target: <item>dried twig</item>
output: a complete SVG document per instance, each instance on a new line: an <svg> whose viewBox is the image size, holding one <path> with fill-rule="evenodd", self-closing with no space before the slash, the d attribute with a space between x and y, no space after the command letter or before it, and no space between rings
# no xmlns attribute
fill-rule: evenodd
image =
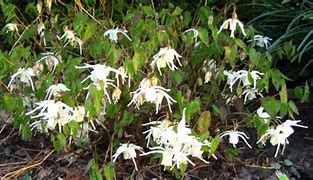
<svg viewBox="0 0 313 180"><path fill-rule="evenodd" d="M52 153L56 150L52 150L51 152L46 155L43 159L36 163L29 166L24 167L18 170L11 172L7 174L3 177L2 176L1 180L8 179L13 179L18 177L26 171L38 166L40 166Z"/></svg>

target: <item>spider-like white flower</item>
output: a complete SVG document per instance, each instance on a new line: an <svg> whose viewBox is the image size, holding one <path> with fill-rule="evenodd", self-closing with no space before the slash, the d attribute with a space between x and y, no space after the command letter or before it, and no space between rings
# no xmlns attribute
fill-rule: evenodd
<svg viewBox="0 0 313 180"><path fill-rule="evenodd" d="M164 47L166 48L160 48L159 52L153 56L153 60L150 64L153 70L154 70L156 66L159 72L161 76L162 75L161 68L163 68L167 66L173 71L178 68L174 63L174 59L176 59L177 60L179 65L182 66L181 62L180 62L179 58L183 57L181 56L173 49L169 47Z"/></svg>
<svg viewBox="0 0 313 180"><path fill-rule="evenodd" d="M52 68L53 73L55 71L56 67L61 61L61 56L57 56L56 54L51 52L46 52L48 53L42 53L40 54L44 56L43 57L39 59L36 63L41 62L39 61L45 60L45 62L49 69L50 71Z"/></svg>
<svg viewBox="0 0 313 180"><path fill-rule="evenodd" d="M135 159L137 156L136 150L140 150L138 151L143 152L143 148L134 144L130 143L123 143L125 144L121 144L116 151L116 153L111 157L115 158L113 160L113 162L115 162L120 154L123 154L123 158L126 160L131 158L135 166L135 168L138 172L138 170Z"/></svg>
<svg viewBox="0 0 313 180"><path fill-rule="evenodd" d="M59 84L49 86L49 87L46 91L47 93L45 99L50 100L53 94L54 97L59 96L61 92L64 92L69 91L71 90L67 88L66 85L65 85L61 83L57 83Z"/></svg>
<svg viewBox="0 0 313 180"><path fill-rule="evenodd" d="M288 138L294 131L292 127L292 126L304 128L307 128L307 126L299 125L298 123L302 121L300 120L288 120L283 123L277 126L276 127L275 129L273 128L268 129L265 133L265 134L261 136L259 140L258 139L257 144L261 142L264 143L264 139L265 140L268 138L270 138L270 142L273 146L277 145L277 147L274 158L275 157L277 157L281 144L283 147L281 154L283 154L285 149L286 144L289 144Z"/></svg>
<svg viewBox="0 0 313 180"><path fill-rule="evenodd" d="M232 32L231 33L230 37L232 38L235 38L234 34L235 34L236 29L237 25L237 23L240 28L243 35L246 36L246 33L245 32L243 23L237 18L237 14L234 9L232 14L232 18L230 18L224 21L224 22L221 26L217 34L218 34L224 29L228 29Z"/></svg>
<svg viewBox="0 0 313 180"><path fill-rule="evenodd" d="M235 73L237 73L237 77L234 79L234 83L238 80L240 80L243 84L243 86L250 86L251 84L249 79L249 75L250 75L253 81L253 88L256 89L257 80L261 79L260 75L261 76L265 74L258 71L253 71L249 72L245 70L240 70Z"/></svg>
<svg viewBox="0 0 313 180"><path fill-rule="evenodd" d="M272 39L266 36L259 35L255 35L254 37L254 41L256 41L256 45L263 48L265 45L265 47L267 50L270 44L270 42ZM249 42L253 41L251 40L247 41Z"/></svg>
<svg viewBox="0 0 313 180"><path fill-rule="evenodd" d="M270 117L270 115L266 112L264 112L264 108L262 107L261 107L257 109L257 115L266 122L267 122Z"/></svg>
<svg viewBox="0 0 313 180"><path fill-rule="evenodd" d="M242 94L245 96L244 99L244 103L248 102L246 101L248 100L246 99L251 100L255 99L258 94L260 97L264 97L263 96L262 94L258 92L258 90L253 88L247 87Z"/></svg>
<svg viewBox="0 0 313 180"><path fill-rule="evenodd" d="M131 41L132 41L130 37L126 34L129 31L120 29L118 27L114 29L110 29L106 31L103 35L104 37L108 36L109 39L114 42L117 43L118 37L118 33L122 33L124 35Z"/></svg>
<svg viewBox="0 0 313 180"><path fill-rule="evenodd" d="M233 92L233 85L235 84L235 80L238 76L238 73L234 71L229 71L225 70L224 69L223 74L227 76L227 82L226 82L229 86L231 92Z"/></svg>
<svg viewBox="0 0 313 180"><path fill-rule="evenodd" d="M195 47L199 45L198 39L199 33L197 29L191 28L183 32L184 33L193 32L194 37L193 35L195 46L194 44Z"/></svg>
<svg viewBox="0 0 313 180"><path fill-rule="evenodd" d="M239 139L240 137L246 144L249 148L252 148L249 144L246 139L250 139L249 138L244 132L232 130L228 130L230 131L226 131L222 132L220 137L221 139L226 136L229 136L229 143L233 145L234 149L236 146L237 143L238 145Z"/></svg>
<svg viewBox="0 0 313 180"><path fill-rule="evenodd" d="M23 68L19 68L17 72L12 75L8 85L8 86L12 91L12 87L10 87L15 79L15 78L19 78L19 82L20 81L27 84L28 85L30 84L33 91L35 90L32 79L32 78L30 77L35 76L35 75L32 68L26 68L28 69Z"/></svg>
<svg viewBox="0 0 313 180"><path fill-rule="evenodd" d="M257 81L257 80L261 79L261 76L265 74L258 71L251 71L251 72L244 70L234 71L230 71L224 70L224 75L228 76L227 77L227 83L230 87L231 93L233 90L233 86L237 81L242 82L244 88L245 87L251 88L248 86L251 86L251 83L249 79L249 75L252 78L253 82L253 89L256 89Z"/></svg>
<svg viewBox="0 0 313 180"><path fill-rule="evenodd" d="M18 32L18 28L16 23L9 23L5 25L5 29L6 27L7 29L6 33L10 32L8 31L13 32Z"/></svg>
<svg viewBox="0 0 313 180"><path fill-rule="evenodd" d="M166 99L170 112L172 112L171 108L171 104L177 102L173 98L169 96L167 92L171 91L161 86L158 86L152 84L150 79L144 78L146 79L143 79L139 87L136 91L132 92L133 96L133 97L129 104L127 105L129 106L134 103L135 103L137 108L145 102L149 102L157 104L156 105L156 115L161 108L161 105L164 98Z"/></svg>
<svg viewBox="0 0 313 180"><path fill-rule="evenodd" d="M73 46L76 44L78 44L80 49L80 55L82 55L82 48L83 42L80 38L75 35L77 34L73 32L73 31L66 28L64 29L64 33L61 37L57 37L59 38L59 40L65 39L65 44L64 46L68 45L66 44L71 44Z"/></svg>
<svg viewBox="0 0 313 180"><path fill-rule="evenodd" d="M64 103L60 101L55 102L54 100L46 100L36 103L38 106L34 109L26 114L26 115L30 115L34 113L39 110L41 111L36 115L31 117L32 119L39 118L47 122L47 128L51 129L51 130L55 129L55 127L58 123L59 130L61 133L61 127L68 123L68 122L72 120L72 118L73 108L70 107ZM36 127L39 129L43 129L41 126L41 121L35 121L35 122L31 124L32 128Z"/></svg>
<svg viewBox="0 0 313 180"><path fill-rule="evenodd" d="M94 83L92 83L83 89L88 89L91 85L95 85L98 89L103 89L106 96L109 102L110 103L111 103L111 99L109 94L107 90L108 85L112 86L116 88L117 88L117 86L113 84L114 80L113 79L109 79L109 76L111 72L116 73L116 76L119 75L123 78L122 79L127 77L128 76L124 73L120 71L109 66L98 64L95 65L85 64L85 66L76 66L77 69L85 69L89 68L92 69L92 70L89 76L86 77L82 82L82 83L89 79L93 82ZM103 86L101 86L101 83L103 83Z"/></svg>

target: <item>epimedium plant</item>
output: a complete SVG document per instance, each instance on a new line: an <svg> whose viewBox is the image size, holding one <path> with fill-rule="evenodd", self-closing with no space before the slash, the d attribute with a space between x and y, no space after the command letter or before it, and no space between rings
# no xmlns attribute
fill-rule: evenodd
<svg viewBox="0 0 313 180"><path fill-rule="evenodd" d="M1 0L2 12L6 18L3 24L2 35L5 45L0 54L2 91L1 96L1 108L12 114L14 124L24 139L30 140L33 134L47 134L58 152L74 143L78 146L93 140L94 136L103 136L107 147L104 151L114 150L114 155L105 160L103 168L107 179L114 170L113 162L119 162L118 156L122 154L124 159L133 160L135 170L140 169L135 158L155 156L164 168L179 176L187 169L189 163L195 166L194 157L208 164L208 157L219 158L214 155L224 138L235 148L246 144L249 148L256 148L244 131L248 127L254 127L262 145L268 138L273 146L277 146L277 153L282 145L282 154L295 125L304 128L293 116L298 113L295 103L288 98L286 83L289 79L273 66L272 55L266 51L258 51L249 40L255 36L253 27L244 25L236 11L236 4L226 3L223 12L215 10L206 4L200 4L198 8L189 10L186 4L169 4L156 5L143 2L129 4L119 1L112 4L108 3L106 8L94 8L105 2L87 1L75 1L71 3L53 2L49 0L28 3L25 7ZM93 158L90 165L92 177L99 177L99 168ZM308 89L299 88L298 95L304 101L308 95ZM242 140L245 144L237 144Z"/></svg>

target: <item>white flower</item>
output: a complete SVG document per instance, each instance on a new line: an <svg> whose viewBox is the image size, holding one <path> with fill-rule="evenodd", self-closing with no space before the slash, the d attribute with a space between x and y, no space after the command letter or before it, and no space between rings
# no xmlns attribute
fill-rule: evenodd
<svg viewBox="0 0 313 180"><path fill-rule="evenodd" d="M32 119L36 118L40 118L45 121L46 121L47 125L47 129L48 128L52 130L56 128L55 127L58 123L60 133L61 131L61 127L69 122L72 118L73 109L67 105L60 101L54 102L56 101L50 100L45 100L35 104L39 105L34 109L26 114L26 115L30 115L39 110L41 111L36 115L31 117ZM43 129L41 126L41 121L37 121L31 124L32 128L36 127L39 129Z"/></svg>
<svg viewBox="0 0 313 180"><path fill-rule="evenodd" d="M256 98L256 95L258 95L262 97L264 96L256 90L258 89L251 88L249 87L247 88L246 88L242 94L246 95L245 96L244 99L244 103L246 103L247 99L250 100L252 100Z"/></svg>
<svg viewBox="0 0 313 180"><path fill-rule="evenodd" d="M234 80L234 84L237 80L241 80L239 81L243 82L243 86L250 86L251 84L249 79L249 75L250 75L253 81L253 88L256 89L257 80L260 79L261 79L260 75L264 75L265 74L257 71L253 71L249 72L245 70L240 70L236 72L237 76Z"/></svg>
<svg viewBox="0 0 313 180"><path fill-rule="evenodd" d="M36 63L41 62L39 61L45 60L45 62L47 65L50 71L52 69L53 73L56 67L60 62L61 56L59 56L57 57L54 53L50 52L46 52L48 53L40 53L44 56L43 57L39 59ZM53 67L53 69L51 68Z"/></svg>
<svg viewBox="0 0 313 180"><path fill-rule="evenodd" d="M5 25L5 29L6 27L7 29L6 33L10 31L11 32L18 32L18 28L16 23L9 23Z"/></svg>
<svg viewBox="0 0 313 180"><path fill-rule="evenodd" d="M171 108L171 104L176 102L176 101L166 93L170 91L171 90L165 88L161 86L152 86L153 83L152 83L150 79L144 78L141 83L139 87L136 91L132 92L133 96L133 97L131 101L128 105L129 106L134 103L135 103L137 108L145 102L149 102L157 104L156 105L156 115L161 108L161 105L164 98L166 99L170 112L172 112Z"/></svg>
<svg viewBox="0 0 313 180"><path fill-rule="evenodd" d="M70 43L73 47L76 44L78 44L80 49L80 55L82 55L82 48L83 42L80 38L76 36L76 32L75 34L72 30L67 29L67 26L64 30L64 34L60 37L57 37L60 39L58 40L65 39L65 43L67 43L63 46L65 46Z"/></svg>
<svg viewBox="0 0 313 180"><path fill-rule="evenodd" d="M184 33L193 32L194 37L193 35L195 46L194 44L195 47L199 45L199 42L197 41L198 39L199 33L197 29L191 28L183 32Z"/></svg>
<svg viewBox="0 0 313 180"><path fill-rule="evenodd" d="M231 33L230 37L232 38L235 38L234 34L236 30L237 25L237 23L240 28L243 35L246 36L246 34L244 30L243 23L237 19L237 15L235 11L235 9L232 14L232 18L230 18L224 21L224 22L221 26L218 32L218 35L222 30L223 29L228 29L232 32Z"/></svg>
<svg viewBox="0 0 313 180"><path fill-rule="evenodd" d="M243 84L243 87L247 88L244 93L245 95L246 93L245 102L247 98L250 100L254 99L257 96L254 94L258 93L256 88L257 82L257 80L261 79L260 75L265 75L262 73L257 71L253 71L249 72L245 70L234 71L230 71L224 70L224 75L228 76L227 77L227 83L229 86L231 93L233 90L233 85L238 81ZM249 77L251 77L253 82L253 87L249 87L251 86L251 81L250 83Z"/></svg>
<svg viewBox="0 0 313 180"><path fill-rule="evenodd" d="M113 160L114 163L116 161L117 157L121 154L123 154L123 158L126 160L128 159L132 159L135 166L135 168L138 172L137 164L136 166L135 158L137 157L136 150L138 150L142 152L143 152L143 151L142 147L136 145L131 143L130 144L128 143L124 143L126 144L121 144L116 151L116 153L111 157L115 158Z"/></svg>
<svg viewBox="0 0 313 180"><path fill-rule="evenodd" d="M255 35L254 38L255 42L256 40L256 45L260 47L264 47L264 45L267 50L270 44L270 42L272 39L268 37L260 35ZM249 42L253 41L251 40L247 41Z"/></svg>
<svg viewBox="0 0 313 180"><path fill-rule="evenodd" d="M60 83L57 83L59 84L49 86L49 87L46 91L47 93L45 99L50 100L53 94L54 97L59 96L61 92L64 92L69 91L71 90L67 88L64 84Z"/></svg>
<svg viewBox="0 0 313 180"><path fill-rule="evenodd" d="M78 106L74 108L73 111L72 119L77 122L82 122L84 119L86 113L85 110L84 106Z"/></svg>
<svg viewBox="0 0 313 180"><path fill-rule="evenodd" d="M287 121L279 125L274 129L275 128L271 128L266 131L264 135L263 134L257 142L257 144L264 141L262 140L269 138L270 138L270 142L273 146L277 145L277 147L274 158L275 157L277 157L279 150L281 145L283 145L283 150L282 148L281 155L282 153L283 155L286 144L289 144L288 138L294 131L292 127L292 126L304 128L307 128L307 126L299 125L297 123L302 121L298 120L287 120Z"/></svg>
<svg viewBox="0 0 313 180"><path fill-rule="evenodd" d="M180 62L179 58L183 57L181 56L175 51L176 50L168 47L164 47L166 48L160 48L159 52L153 56L153 60L150 64L154 71L155 66L156 66L161 76L162 75L161 68L163 68L167 66L173 71L176 69L178 69L176 65L175 67L174 60L175 59L177 60L179 65L182 66L181 62Z"/></svg>
<svg viewBox="0 0 313 180"><path fill-rule="evenodd" d="M35 76L35 75L32 68L26 68L28 69L23 68L19 68L17 72L12 75L8 85L9 89L10 87L15 79L15 78L19 78L19 82L20 81L27 84L28 85L30 84L33 91L35 90L32 79L32 78L30 77Z"/></svg>
<svg viewBox="0 0 313 180"><path fill-rule="evenodd" d="M285 122L277 126L277 129L280 129L284 135L284 136L289 137L293 132L294 134L294 131L292 127L292 126L304 128L308 128L309 127L297 124L298 123L302 121L300 120L286 120Z"/></svg>
<svg viewBox="0 0 313 180"><path fill-rule="evenodd" d="M86 77L82 82L82 83L89 79L93 82L85 88L83 89L88 89L91 85L95 85L98 89L103 89L106 96L109 102L110 103L111 103L111 99L109 94L107 90L108 85L110 85L116 88L117 88L117 86L113 84L114 80L109 78L108 76L109 76L111 72L116 73L116 75L120 75L122 78L122 79L127 77L126 74L120 71L109 66L99 64L93 65L86 64L85 66L76 66L77 69L82 69L91 68L92 70L89 76ZM101 83L103 83L103 86L101 86Z"/></svg>
<svg viewBox="0 0 313 180"><path fill-rule="evenodd" d="M249 148L253 148L248 144L249 143L245 140L250 138L244 133L244 132L232 130L228 130L230 131L226 131L222 132L220 137L221 139L225 136L229 136L229 143L233 145L234 149L236 146L237 143L238 145L239 139L240 137L246 144Z"/></svg>
<svg viewBox="0 0 313 180"><path fill-rule="evenodd" d="M114 42L117 43L118 38L117 34L120 33L121 33L127 37L130 41L132 41L130 37L126 34L129 31L120 29L118 27L114 29L110 29L106 31L103 35L105 38L107 35L109 39Z"/></svg>
<svg viewBox="0 0 313 180"><path fill-rule="evenodd" d="M238 73L237 72L224 70L223 73L223 74L227 76L227 82L226 82L229 86L231 92L233 92L233 86L235 82L235 80L238 76Z"/></svg>
<svg viewBox="0 0 313 180"><path fill-rule="evenodd" d="M266 122L267 122L270 117L270 115L266 112L264 112L264 108L262 107L261 107L257 109L257 115Z"/></svg>

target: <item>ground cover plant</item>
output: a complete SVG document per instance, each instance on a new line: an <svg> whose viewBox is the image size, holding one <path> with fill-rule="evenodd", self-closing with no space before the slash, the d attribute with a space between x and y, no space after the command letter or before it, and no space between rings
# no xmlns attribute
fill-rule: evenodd
<svg viewBox="0 0 313 180"><path fill-rule="evenodd" d="M294 99L305 102L309 95L309 87L304 85L290 90L286 82L291 80L278 69L269 48L271 39L257 32L252 25L247 25L242 20L236 4L232 2L202 2L195 4L168 1L156 2L95 1L91 0L67 2L47 0L43 1L25 1L24 5L13 1L0 0L3 17L2 21L0 63L0 79L1 85L0 104L1 112L11 115L3 124L1 130L12 128L26 141L32 142L38 136L48 137L54 149L51 153L61 154L72 149L82 149L91 151L94 155L86 166L90 179L121 179L120 169L133 178L148 166L157 167L174 178L186 178L191 167L204 166L221 158L232 158L252 149L261 151L274 146L274 151L269 157L279 158L289 146L289 139L296 130L309 128L296 117L299 113ZM26 168L3 174L3 178L12 178L20 176L30 169ZM287 175L277 171L276 175L282 179ZM159 177L151 171L149 177Z"/></svg>

